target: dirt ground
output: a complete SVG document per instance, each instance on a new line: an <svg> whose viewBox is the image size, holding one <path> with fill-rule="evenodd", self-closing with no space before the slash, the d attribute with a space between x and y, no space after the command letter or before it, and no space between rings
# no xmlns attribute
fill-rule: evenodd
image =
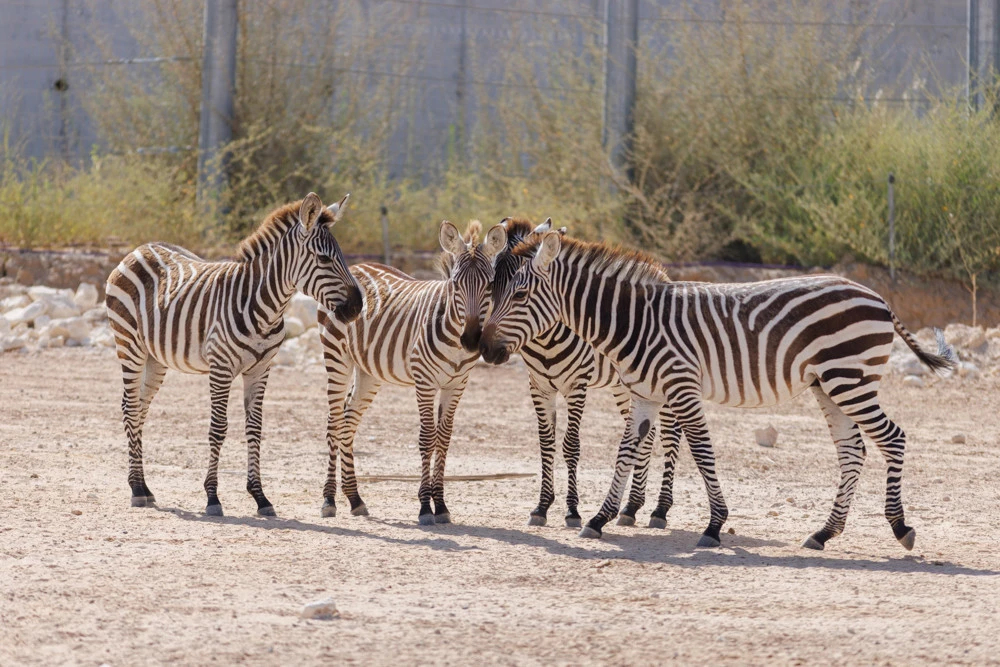
<svg viewBox="0 0 1000 667"><path fill-rule="evenodd" d="M0 664L354 664L643 664L674 662L875 664L1000 662L1000 538L997 427L1000 399L996 379L934 380L925 388L909 388L893 377L883 387L883 404L909 434L904 493L909 521L919 532L913 553L903 551L882 516L884 464L872 446L846 532L818 553L798 547L826 518L839 474L828 431L811 394L772 410L709 409L722 482L731 513L721 549L694 548L708 517L706 497L689 454L681 454L675 499L665 531L609 525L601 541L586 541L562 525L565 470L556 472L560 497L545 528L525 525L537 497L538 478L448 484L447 492L454 525L418 527L415 481L361 483L371 517L351 517L344 499L336 519L318 516L325 464L325 380L321 369L274 369L265 403L263 466L265 488L280 518L258 519L246 486L240 391L234 391L219 490L227 517L203 517L209 407L207 378L170 374L152 407L145 434L147 479L160 507L130 508L125 449L119 418L120 373L110 350L62 349L0 357L0 623ZM449 460L449 474L537 473L536 431L523 367L477 368L458 413ZM360 474L418 474L416 409L412 389L385 387L362 424L357 443ZM584 419L581 492L585 520L596 510L607 488L621 424L607 392L594 392ZM334 620L302 620L303 604L331 596L341 613ZM781 432L776 449L754 445L752 430L771 423Z"/></svg>

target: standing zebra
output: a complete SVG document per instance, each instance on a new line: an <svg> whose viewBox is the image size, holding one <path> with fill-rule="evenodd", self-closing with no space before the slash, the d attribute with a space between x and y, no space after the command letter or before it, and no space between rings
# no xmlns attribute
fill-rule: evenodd
<svg viewBox="0 0 1000 667"><path fill-rule="evenodd" d="M520 348L520 354L528 370L531 396L538 424L542 472L539 503L529 516L529 525L546 525L548 511L554 500L553 465L555 454L556 398L560 393L567 403L567 425L561 449L567 468L567 511L565 522L568 527L580 527L582 523L578 510L577 471L580 453L580 424L589 389L610 387L621 415L627 417L630 403L629 392L618 382L618 375L609 359L595 352L593 347L560 322ZM507 231L507 246L497 257L493 291L494 299L501 295L526 258L514 254L513 249L532 235L541 235L551 229L551 218L536 228L526 219L508 218L500 222ZM679 449L680 429L665 406L660 416L665 453L663 479L657 505L650 518L650 527L666 527L666 514L672 504L673 475ZM628 503L619 516L618 525L634 525L636 512L645 504L645 488L649 459L648 455L636 464ZM707 466L710 460L693 451L702 473L714 478L714 471ZM642 449L651 453L656 429L651 429L647 437L650 443Z"/></svg>
<svg viewBox="0 0 1000 667"><path fill-rule="evenodd" d="M916 532L904 522L901 487L905 434L882 412L876 392L887 364L895 330L926 365L939 372L954 366L954 354L938 331L938 354L924 352L879 295L865 287L836 276L818 276L729 285L666 282L654 262L642 254L571 240L550 231L535 243L518 248L518 253L532 256L498 300L481 338L485 358L497 364L559 320L613 361L632 396L632 410L620 447L611 489L598 514L581 530L581 537L597 537L618 508L625 479L642 451L637 451L661 405L668 405L691 444L711 445L703 408L703 398L728 406L752 407L778 404L811 387L825 415L838 452L842 476L833 509L824 527L805 540L804 546L821 550L826 541L842 532L865 454L861 429L874 441L888 463L885 513L895 536L907 550L913 547ZM716 546L728 511L720 496L710 496L712 518L698 546Z"/></svg>
<svg viewBox="0 0 1000 667"><path fill-rule="evenodd" d="M242 374L248 448L247 490L257 502L259 515L274 516L274 509L263 493L259 467L262 401L271 364L284 337L284 313L296 289L312 296L346 322L356 318L362 307L362 294L330 229L342 217L347 197L325 210L318 196L311 192L304 200L278 208L240 245L236 261L205 261L181 247L160 243L142 245L126 256L106 281L106 304L124 378L123 419L129 450L129 482L132 492L131 506L151 506L156 500L144 480L141 431L150 405L168 369L209 375L211 392L210 464L204 485L208 500L206 514L222 516L223 512L217 493L219 452L227 430L227 407L231 383Z"/></svg>
<svg viewBox="0 0 1000 667"><path fill-rule="evenodd" d="M349 324L331 317L324 307L318 311L328 378L328 435L329 459L322 516L336 516L336 463L339 449L343 489L354 515L367 515L367 508L359 495L354 471L353 440L361 419L383 383L415 387L420 418L419 445L422 466L419 493L419 524L448 523L451 517L444 502L444 470L455 412L479 353L480 325L488 313L496 254L506 245L506 233L501 225L494 225L483 243L478 245L479 222L472 222L464 240L454 225L446 221L441 224L439 238L443 250L450 255L451 271L448 280L417 280L393 268L377 264L354 265L351 270L365 293L365 305L360 318Z"/></svg>

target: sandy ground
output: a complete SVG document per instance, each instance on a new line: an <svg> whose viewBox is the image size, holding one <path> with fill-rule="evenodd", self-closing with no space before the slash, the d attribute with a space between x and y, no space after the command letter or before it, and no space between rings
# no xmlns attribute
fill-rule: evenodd
<svg viewBox="0 0 1000 667"><path fill-rule="evenodd" d="M0 356L0 470L0 664L249 664L690 663L987 663L1000 661L1000 561L997 423L1000 401L995 379L934 381L924 389L907 388L891 377L884 386L882 402L909 434L904 496L909 521L918 531L916 550L908 554L894 539L881 513L885 467L873 447L845 533L819 554L798 545L825 520L838 478L833 446L811 394L775 410L709 410L722 480L732 514L721 549L693 548L708 518L705 495L689 454L681 454L675 502L666 531L608 526L602 541L585 541L562 525L563 501L552 508L548 527L525 526L537 496L537 478L449 484L448 497L454 525L418 527L415 482L363 482L370 518L341 515L331 520L318 517L325 463L325 382L321 369L273 371L265 407L263 470L266 490L281 517L259 519L245 486L245 454L239 393L231 404L230 439L223 451L220 493L227 517L203 517L208 418L207 378L170 374L153 404L146 430L147 479L160 507L130 508L125 449L119 421L120 374L110 350L63 350ZM477 368L459 411L448 465L450 474L537 473L535 429L523 367ZM417 474L416 413L412 390L385 386L361 428L356 446L361 474ZM596 392L584 418L581 490L585 519L595 512L606 490L621 425L607 392ZM327 621L299 619L303 604L328 596L335 600L341 616ZM753 445L752 430L770 423L781 431L777 449ZM951 443L957 432L968 436L965 444Z"/></svg>

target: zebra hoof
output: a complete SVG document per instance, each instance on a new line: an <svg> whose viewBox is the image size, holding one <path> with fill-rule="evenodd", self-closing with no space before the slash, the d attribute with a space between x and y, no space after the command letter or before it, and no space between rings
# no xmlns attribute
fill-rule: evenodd
<svg viewBox="0 0 1000 667"><path fill-rule="evenodd" d="M258 508L257 513L259 516L266 517L276 517L276 513L272 505Z"/></svg>
<svg viewBox="0 0 1000 667"><path fill-rule="evenodd" d="M803 543L801 547L819 551L825 550L825 545L813 536L809 536Z"/></svg>
<svg viewBox="0 0 1000 667"><path fill-rule="evenodd" d="M432 514L423 514L418 517L418 524L424 526L434 525L435 521L435 516Z"/></svg>
<svg viewBox="0 0 1000 667"><path fill-rule="evenodd" d="M152 495L147 495L146 498L146 506L149 507L155 507L156 505L156 500L154 496Z"/></svg>
<svg viewBox="0 0 1000 667"><path fill-rule="evenodd" d="M224 516L223 509L220 503L213 505L209 505L206 507L205 514L209 516Z"/></svg>
<svg viewBox="0 0 1000 667"><path fill-rule="evenodd" d="M439 514L434 515L434 523L439 524L451 524L450 512L444 512Z"/></svg>
<svg viewBox="0 0 1000 667"><path fill-rule="evenodd" d="M131 507L146 507L149 502L146 496L131 496Z"/></svg>
<svg viewBox="0 0 1000 667"><path fill-rule="evenodd" d="M363 503L358 506L351 509L351 514L354 516L368 516L369 514L368 510L365 504Z"/></svg>
<svg viewBox="0 0 1000 667"><path fill-rule="evenodd" d="M912 550L914 546L915 542L915 538L916 534L915 529L911 528L902 537L898 538L901 545L908 551Z"/></svg>
<svg viewBox="0 0 1000 667"><path fill-rule="evenodd" d="M582 517L575 517L567 516L565 519L565 526L572 528L580 528L582 525Z"/></svg>
<svg viewBox="0 0 1000 667"><path fill-rule="evenodd" d="M579 537L587 539L600 539L603 534L599 531L594 529L589 526L584 526L579 533Z"/></svg>
<svg viewBox="0 0 1000 667"><path fill-rule="evenodd" d="M667 522L665 518L658 517L652 516L649 521L648 527L652 528L661 529L665 529L667 525Z"/></svg>
<svg viewBox="0 0 1000 667"><path fill-rule="evenodd" d="M336 517L336 506L329 504L324 504L321 509L321 516L324 518L331 518Z"/></svg>
<svg viewBox="0 0 1000 667"><path fill-rule="evenodd" d="M619 514L617 521L617 525L622 526L634 526L636 522L635 517L622 513L624 514Z"/></svg>
<svg viewBox="0 0 1000 667"><path fill-rule="evenodd" d="M710 548L719 547L721 542L717 539L708 535L702 535L697 544L697 547L706 548Z"/></svg>
<svg viewBox="0 0 1000 667"><path fill-rule="evenodd" d="M533 514L529 516L528 526L545 526L547 522L547 517L542 515L537 515Z"/></svg>

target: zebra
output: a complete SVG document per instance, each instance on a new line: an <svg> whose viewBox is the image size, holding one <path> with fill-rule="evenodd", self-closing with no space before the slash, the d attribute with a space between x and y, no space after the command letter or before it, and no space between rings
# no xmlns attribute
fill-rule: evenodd
<svg viewBox="0 0 1000 667"><path fill-rule="evenodd" d="M728 406L749 407L775 405L811 388L824 414L837 450L841 476L835 503L825 526L805 540L803 547L822 550L826 542L842 532L866 452L861 431L873 440L888 464L884 512L897 540L909 551L914 546L916 531L905 523L901 492L905 433L882 412L876 393L887 364L895 330L925 365L940 373L955 367L955 354L937 331L937 355L923 350L879 295L863 286L838 276L811 276L741 284L672 283L665 281L654 261L642 253L574 240L549 232L533 243L520 246L514 253L532 257L496 301L480 343L486 360L497 364L556 322L562 322L614 362L632 397L632 410L621 442L612 485L600 510L580 532L580 537L599 538L606 523L617 512L625 479L642 452L638 451L660 406L668 405L692 446L711 445L703 408L704 399ZM711 518L698 546L717 546L728 511L720 492L710 494Z"/></svg>
<svg viewBox="0 0 1000 667"><path fill-rule="evenodd" d="M541 486L538 505L529 514L529 525L544 526L547 521L547 513L554 500L553 463L555 453L556 397L561 394L567 403L567 424L561 451L567 467L566 526L579 528L583 524L578 509L577 471L580 453L580 425L589 389L610 388L622 417L627 417L630 402L628 391L619 383L617 373L607 357L595 352L592 347L563 324L558 323L521 347L520 354L528 371L531 396L537 420L541 460ZM543 234L551 229L551 217L537 227L524 218L505 218L501 222L507 233L507 247L497 256L493 290L494 299L501 294L525 260L511 251L530 236ZM681 430L665 407L661 412L661 431L665 453L663 478L659 499L650 519L650 527L662 528L666 527L666 515L672 503L673 474L679 449ZM628 504L619 514L618 525L634 525L636 512L645 504L645 488L649 457L636 464ZM651 453L655 429L650 429L648 449ZM451 267L445 262L442 268L447 272ZM700 465L705 460L696 453ZM565 234L566 228L561 228L558 233ZM706 470L706 474L714 475L714 471Z"/></svg>
<svg viewBox="0 0 1000 667"><path fill-rule="evenodd" d="M217 493L219 453L227 431L227 406L232 382L240 374L243 380L248 456L247 490L257 502L259 516L275 516L273 506L263 493L259 465L263 397L272 361L284 337L284 314L296 289L312 296L346 322L355 319L362 309L362 294L330 229L342 218L348 197L326 209L317 195L311 192L304 200L275 209L251 236L242 241L234 261L207 261L182 248L158 242L140 246L125 257L107 279L106 305L124 378L122 412L129 453L128 482L132 492L131 503L134 507L153 506L156 501L143 476L142 430L150 405L168 369L209 375L211 399L210 460L205 483L208 515L224 515Z"/></svg>
<svg viewBox="0 0 1000 667"><path fill-rule="evenodd" d="M383 383L415 387L420 418L419 443L421 467L419 524L450 523L450 514L444 502L444 472L454 415L472 370L479 357L479 337L490 303L495 258L506 243L506 231L498 224L490 229L483 243L477 243L481 225L477 220L470 224L465 240L453 224L444 220L439 229L439 241L452 266L448 280L417 280L394 268L377 264L358 264L350 269L365 293L365 305L359 318L351 324L330 316L326 308L320 307L319 320L328 380L329 417L327 438L329 457L321 516L336 517L336 464L339 450L343 491L349 500L352 515L367 515L367 508L359 494L354 470L353 439L361 419Z"/></svg>

